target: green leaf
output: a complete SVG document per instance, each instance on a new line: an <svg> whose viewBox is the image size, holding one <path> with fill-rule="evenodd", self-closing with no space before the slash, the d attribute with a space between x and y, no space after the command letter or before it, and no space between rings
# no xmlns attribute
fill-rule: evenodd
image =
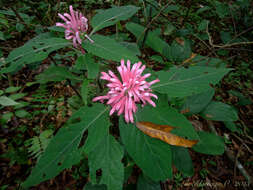
<svg viewBox="0 0 253 190"><path fill-rule="evenodd" d="M230 15L229 7L227 3L220 2L218 1L214 1L215 6L216 10L216 12L220 18L224 18L229 15Z"/></svg>
<svg viewBox="0 0 253 190"><path fill-rule="evenodd" d="M4 64L0 62L0 66L8 64L5 68L1 69L0 73L7 73L15 71L17 71L21 68L26 64L30 64L32 63L41 61L48 57L49 54L54 51L58 49L62 48L66 46L71 45L71 43L64 39L60 38L48 37L48 35L46 39L46 34L42 34L42 35L36 37L29 41L23 46L15 49L9 54L7 59L6 59Z"/></svg>
<svg viewBox="0 0 253 190"><path fill-rule="evenodd" d="M205 20L205 19L201 21L198 26L198 31L205 31L209 23L209 20Z"/></svg>
<svg viewBox="0 0 253 190"><path fill-rule="evenodd" d="M80 153L78 147L84 131L90 127L98 125L98 126L102 125L104 121L108 116L108 112L104 105L100 104L96 104L92 107L82 107L75 113L72 116L69 120L66 126L62 127L58 132L55 137L52 138L44 153L42 155L33 169L30 175L23 184L23 187L27 188L31 186L39 184L41 182L52 178L59 174L63 169L67 168L71 168L72 165L77 163L81 160ZM81 120L81 121L76 123L76 120Z"/></svg>
<svg viewBox="0 0 253 190"><path fill-rule="evenodd" d="M183 147L173 146L172 147L173 163L179 171L183 173L185 176L189 177L193 175L194 173L192 161L191 157L188 151L189 150Z"/></svg>
<svg viewBox="0 0 253 190"><path fill-rule="evenodd" d="M182 110L189 110L190 113L196 114L200 112L209 104L212 99L212 98L214 95L215 91L214 89L210 87L208 90L199 94L194 95L189 97L187 97L186 101L181 109Z"/></svg>
<svg viewBox="0 0 253 190"><path fill-rule="evenodd" d="M138 59L134 53L127 48L123 46L118 43L113 39L100 35L96 35L92 36L92 40L94 40L94 43L92 43L87 40L83 44L83 48L84 48L90 53L99 57L109 60L117 61L118 62L122 59L126 60L130 60L134 62L138 62Z"/></svg>
<svg viewBox="0 0 253 190"><path fill-rule="evenodd" d="M166 29L165 27L164 35L171 35L176 29L174 25L169 22L167 25Z"/></svg>
<svg viewBox="0 0 253 190"><path fill-rule="evenodd" d="M220 121L234 121L238 120L238 116L236 110L232 107L228 105L221 102L211 101L207 106L201 113L201 115L205 118L209 120Z"/></svg>
<svg viewBox="0 0 253 190"><path fill-rule="evenodd" d="M88 79L95 79L97 77L99 70L99 65L98 63L94 61L93 56L90 54L86 53L84 56L84 60L83 58L85 65L86 63L86 67L88 71Z"/></svg>
<svg viewBox="0 0 253 190"><path fill-rule="evenodd" d="M87 105L87 101L89 89L89 81L85 79L82 84L81 89L81 94L84 105Z"/></svg>
<svg viewBox="0 0 253 190"><path fill-rule="evenodd" d="M161 93L166 93L170 97L180 97L191 96L191 95L200 93L208 89L210 84L216 84L221 80L224 75L228 73L231 69L218 68L207 67L196 66L192 67L188 68L190 69L181 68L177 68L175 67L171 68L169 72L163 71L161 71L157 72L158 77L160 81L160 82L152 86L152 89Z"/></svg>
<svg viewBox="0 0 253 190"><path fill-rule="evenodd" d="M78 70L87 70L85 62L85 55L80 55L77 59L74 66L73 67Z"/></svg>
<svg viewBox="0 0 253 190"><path fill-rule="evenodd" d="M11 98L13 100L17 100L22 98L28 94L24 93L14 93L16 94L12 94L8 97Z"/></svg>
<svg viewBox="0 0 253 190"><path fill-rule="evenodd" d="M151 106L147 105L143 108L139 109L136 116L138 121L152 122L152 123L160 125L168 125L174 127L176 128L171 131L171 133L182 137L187 138L190 140L198 140L199 138L192 125L185 117L185 116L181 114L175 109L167 105L157 104L157 107L155 108Z"/></svg>
<svg viewBox="0 0 253 190"><path fill-rule="evenodd" d="M5 37L3 32L1 30L0 32L0 40L5 40ZM1 57L1 56L0 55L0 57Z"/></svg>
<svg viewBox="0 0 253 190"><path fill-rule="evenodd" d="M172 160L171 149L169 145L157 139L152 138L146 135L142 132L135 126L132 124L126 124L121 117L119 125L120 129L120 136L123 143L128 153L136 163L143 171L145 175L149 176L152 180L156 181L165 180L168 178L172 178L172 166L171 164Z"/></svg>
<svg viewBox="0 0 253 190"><path fill-rule="evenodd" d="M225 61L217 58L207 57L199 55L197 55L190 61L196 66L206 66L204 67L208 66L217 68L226 68L227 64Z"/></svg>
<svg viewBox="0 0 253 190"><path fill-rule="evenodd" d="M31 157L37 158L42 154L48 145L51 139L50 138L53 134L53 130L49 130L51 129L43 131L39 136L36 136L32 138L25 141L25 146L27 146Z"/></svg>
<svg viewBox="0 0 253 190"><path fill-rule="evenodd" d="M17 91L22 87L16 87L10 86L12 87L7 87L9 88L5 89L5 93L12 93Z"/></svg>
<svg viewBox="0 0 253 190"><path fill-rule="evenodd" d="M90 177L92 182L96 184L96 170L102 169L102 176L99 184L106 184L108 189L117 189L121 190L124 178L124 169L121 160L123 156L123 149L120 145L114 138L113 136L109 135L109 128L110 124L109 117L109 113L106 118L102 122L100 125L93 126L88 129L88 137L83 148L82 148L84 152L88 155L89 164L90 168Z"/></svg>
<svg viewBox="0 0 253 190"><path fill-rule="evenodd" d="M242 106L248 105L252 103L252 101L244 96L243 94L237 91L231 90L229 91L228 92L234 96L238 97L239 101L238 104Z"/></svg>
<svg viewBox="0 0 253 190"><path fill-rule="evenodd" d="M46 70L42 73L36 76L37 82L44 84L48 82L54 81L55 82L59 82L67 79L74 80L78 80L78 77L72 74L66 67L54 66L52 65Z"/></svg>
<svg viewBox="0 0 253 190"><path fill-rule="evenodd" d="M138 177L137 188L137 190L161 190L160 183L158 182L154 182L147 177L142 174Z"/></svg>
<svg viewBox="0 0 253 190"><path fill-rule="evenodd" d="M20 118L24 118L30 115L27 111L23 110L17 110L15 113L16 116Z"/></svg>
<svg viewBox="0 0 253 190"><path fill-rule="evenodd" d="M5 96L0 96L0 105L5 106L9 106L18 105L19 103L14 101L14 100L11 99Z"/></svg>
<svg viewBox="0 0 253 190"><path fill-rule="evenodd" d="M3 114L2 113L0 120L0 124L3 124L9 122L13 115L13 113L11 112L7 112Z"/></svg>
<svg viewBox="0 0 253 190"><path fill-rule="evenodd" d="M237 127L235 123L231 121L225 121L224 123L226 128L230 130L232 132L238 132L239 134L240 131Z"/></svg>
<svg viewBox="0 0 253 190"><path fill-rule="evenodd" d="M107 190L106 186L104 185L93 185L90 183L88 183L88 185L87 183L83 189L84 190Z"/></svg>
<svg viewBox="0 0 253 190"><path fill-rule="evenodd" d="M25 26L23 24L19 23L16 24L16 29L18 32L22 32L24 30Z"/></svg>
<svg viewBox="0 0 253 190"><path fill-rule="evenodd" d="M139 48L136 43L132 43L126 42L122 41L124 42L120 42L121 45L125 47L136 55L141 56L141 52L140 52Z"/></svg>
<svg viewBox="0 0 253 190"><path fill-rule="evenodd" d="M153 50L162 54L164 48L169 48L168 44L160 38L159 39L158 35L154 33L156 32L149 31L146 39L145 44L149 47L153 49ZM129 21L126 25L127 30L128 30L133 34L134 34L137 40L137 41L142 42L144 36L144 32L145 28L142 26L138 24L130 22Z"/></svg>
<svg viewBox="0 0 253 190"><path fill-rule="evenodd" d="M214 134L201 131L197 133L199 134L200 140L196 145L192 147L194 151L199 152L205 154L216 155L220 155L224 153L225 146L224 143L223 139L221 137Z"/></svg>
<svg viewBox="0 0 253 190"><path fill-rule="evenodd" d="M91 24L93 28L93 31L90 33L92 34L97 31L101 29L115 24L119 21L122 20L126 20L134 15L139 9L139 7L131 6L133 5L130 5L126 6L116 7L104 10L100 10L99 13L94 16L91 21Z"/></svg>
<svg viewBox="0 0 253 190"><path fill-rule="evenodd" d="M191 56L191 48L189 40L183 39L182 38L182 42L179 44L177 41L173 41L171 45L172 46L164 47L164 48L162 53L165 57L171 61L176 62L181 62L187 59Z"/></svg>
<svg viewBox="0 0 253 190"><path fill-rule="evenodd" d="M123 164L121 160L123 156L123 149L119 143L115 140L113 136L109 135L109 131L103 139L100 139L99 143L91 148L93 148L89 153L88 151L88 156L90 172L91 179L94 184L96 177L96 171L101 168L102 170L102 176L100 181L99 184L106 184L108 189L118 190L122 190L123 183L124 177L124 169ZM99 139L95 136L92 137L94 138ZM99 125L98 128L100 127Z"/></svg>

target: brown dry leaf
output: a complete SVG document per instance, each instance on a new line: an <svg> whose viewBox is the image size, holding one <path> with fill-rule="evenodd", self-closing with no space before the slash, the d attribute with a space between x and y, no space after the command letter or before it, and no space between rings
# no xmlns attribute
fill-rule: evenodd
<svg viewBox="0 0 253 190"><path fill-rule="evenodd" d="M184 46L184 40L181 38L175 38L176 42L182 46Z"/></svg>
<svg viewBox="0 0 253 190"><path fill-rule="evenodd" d="M190 58L187 59L183 61L183 65L184 64L189 62L197 56L197 54L193 53L192 53L190 57Z"/></svg>
<svg viewBox="0 0 253 190"><path fill-rule="evenodd" d="M170 133L171 130L175 128L167 125L160 125L149 122L137 122L136 125L142 132L151 137L159 139L171 145L186 147L191 147L197 143L199 141L195 140L188 140L184 138Z"/></svg>
<svg viewBox="0 0 253 190"><path fill-rule="evenodd" d="M189 108L187 108L185 109L180 111L180 113L184 114L190 112Z"/></svg>

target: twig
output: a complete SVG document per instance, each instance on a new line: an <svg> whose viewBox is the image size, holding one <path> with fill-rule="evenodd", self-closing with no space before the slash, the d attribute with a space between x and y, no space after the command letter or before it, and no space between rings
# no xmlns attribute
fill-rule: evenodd
<svg viewBox="0 0 253 190"><path fill-rule="evenodd" d="M237 34L236 27L234 19L232 12L232 9L229 3L228 7L229 5L229 8L231 16L234 29L235 34Z"/></svg>
<svg viewBox="0 0 253 190"><path fill-rule="evenodd" d="M198 35L193 34L193 36L199 40L210 50L211 50L211 53L215 53L214 54L217 58L218 56L213 49L209 46L208 45L208 44L197 36Z"/></svg>
<svg viewBox="0 0 253 190"><path fill-rule="evenodd" d="M121 22L119 21L118 21L115 26L116 28L115 27L116 31L116 39L115 37L116 41L119 39L119 33L118 22ZM120 4L120 0L118 1L118 5L117 5L119 8Z"/></svg>
<svg viewBox="0 0 253 190"><path fill-rule="evenodd" d="M241 45L246 45L253 44L253 42L242 42L227 44L223 45L219 45L213 44L213 41L211 36L208 30L208 25L207 23L207 27L206 31L208 35L209 39L209 43L212 47L223 48L234 46Z"/></svg>
<svg viewBox="0 0 253 190"><path fill-rule="evenodd" d="M140 36L138 37L137 42L138 43L141 37L145 34L146 30L148 30L148 29L153 22L158 18L163 10L167 8L171 1L170 1L162 8L161 8L157 15L150 21Z"/></svg>
<svg viewBox="0 0 253 190"><path fill-rule="evenodd" d="M242 164L238 161L237 162L236 161L236 160L235 156L231 152L226 146L225 144L225 152L229 159L233 162L235 162L236 162L236 164L236 166L246 179L248 182L248 184L251 184L252 182L252 178L245 169ZM218 135L215 128L214 127L211 121L208 121L208 125L209 127L212 131L213 132L218 136Z"/></svg>
<svg viewBox="0 0 253 190"><path fill-rule="evenodd" d="M149 4L157 10L159 11L160 9L155 6L152 2L153 1L146 1L148 2L145 2ZM161 14L161 15L166 18L168 18L167 14L166 16L162 11Z"/></svg>
<svg viewBox="0 0 253 190"><path fill-rule="evenodd" d="M145 42L148 35L148 33L150 29L149 27L145 32L143 40L141 46L141 50L144 46ZM149 11L149 15L148 15L146 24L148 24L148 23L150 20L152 13L152 8L150 8Z"/></svg>
<svg viewBox="0 0 253 190"><path fill-rule="evenodd" d="M78 97L82 100L82 97L75 87L72 85L70 79L67 79L68 85L72 88L70 89L74 90Z"/></svg>
<svg viewBox="0 0 253 190"><path fill-rule="evenodd" d="M143 2L145 1L143 0L142 1L144 12L144 16L146 24L148 21L147 15L145 2L147 1Z"/></svg>
<svg viewBox="0 0 253 190"><path fill-rule="evenodd" d="M238 161L238 159L240 155L243 145L240 146L235 158L234 171L234 180L236 177L236 168Z"/></svg>
<svg viewBox="0 0 253 190"><path fill-rule="evenodd" d="M57 0L57 4L56 11L54 17L54 21L55 23L56 19L59 7L60 7L60 0Z"/></svg>
<svg viewBox="0 0 253 190"><path fill-rule="evenodd" d="M192 5L194 4L190 1L192 0L188 0L190 6L188 8L185 16L182 22L181 27L185 25L183 24L187 21Z"/></svg>
<svg viewBox="0 0 253 190"><path fill-rule="evenodd" d="M235 134L232 133L232 135L238 139L239 140L241 140L239 141L243 144L242 145L246 147L249 152L253 155L253 151L250 149L246 143L244 143L244 141L247 142L247 141L242 139ZM249 141L248 143L250 143Z"/></svg>
<svg viewBox="0 0 253 190"><path fill-rule="evenodd" d="M221 48L219 49L230 50L242 51L253 52L253 50L241 48Z"/></svg>
<svg viewBox="0 0 253 190"><path fill-rule="evenodd" d="M236 35L229 41L228 42L228 43L234 40L240 36L248 32L253 29L253 26L252 26L247 29Z"/></svg>

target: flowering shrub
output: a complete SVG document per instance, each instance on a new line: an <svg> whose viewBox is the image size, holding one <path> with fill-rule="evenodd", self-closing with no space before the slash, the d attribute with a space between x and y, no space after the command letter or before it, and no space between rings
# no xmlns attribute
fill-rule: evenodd
<svg viewBox="0 0 253 190"><path fill-rule="evenodd" d="M224 67L213 67L200 63L188 64L188 68L183 68L181 62L186 63L193 59L190 44L184 36L174 41L170 45L154 31L145 29L141 24L132 23L128 20L141 9L138 7L129 5L99 11L91 20L92 31L88 34L88 19L81 13L73 10L73 6L69 7L70 13L58 14L64 23L57 22L55 26L65 28L65 39L59 37L59 31L55 27L50 27L51 32L41 34L28 42L23 46L12 51L1 66L1 74L16 72L26 65L34 63L39 64L54 51L73 45L67 40L72 40L75 48L68 56L73 54L78 57L75 63L69 66L55 64L49 67L43 72L36 76L37 83L42 84L49 82L65 82L73 88L77 95L77 102L71 111L72 115L68 120L50 140L29 176L22 185L25 189L57 176L60 172L77 164L84 163L80 161L88 158L89 172L89 180L94 184L106 184L108 189L122 190L124 182L124 174L127 178L127 171L131 171L135 164L140 168L144 175L157 183L173 177L172 164L187 177L194 174L192 161L187 147L199 153L215 155L224 153L224 143L222 138L214 134L195 130L191 123L182 112L190 112L187 114L198 114L204 118L212 120L216 120L206 107L215 107L219 103L211 101L215 90L210 86L214 86L231 70ZM140 51L148 46L155 52L156 57L142 59ZM234 121L238 118L236 113L227 105L221 105L231 112L227 121ZM116 35L101 30L107 27L113 27L117 26ZM102 75L100 79L107 81L106 88L97 80L100 70ZM119 128L119 134L110 133L110 126ZM95 174L100 168L103 174L99 177ZM115 111L119 117L109 118ZM106 105L94 102L107 100ZM147 78L152 76L155 80L148 82ZM113 68L117 68L118 74L113 73ZM86 50L86 54L81 54L82 48ZM131 31L133 38L125 32ZM119 39L118 30L123 37ZM202 101L198 105L193 102ZM55 57L62 56L59 52ZM68 103L74 102L72 98ZM126 25L120 25L123 21ZM102 31L98 35L96 31ZM122 40L127 37L127 41ZM135 125L139 125L140 130ZM142 107L138 108L139 103Z"/></svg>

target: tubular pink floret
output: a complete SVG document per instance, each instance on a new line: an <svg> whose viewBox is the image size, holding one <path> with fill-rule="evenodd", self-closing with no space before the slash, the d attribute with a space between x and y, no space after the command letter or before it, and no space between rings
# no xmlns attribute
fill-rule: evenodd
<svg viewBox="0 0 253 190"><path fill-rule="evenodd" d="M72 5L70 5L69 10L70 10L70 14L66 13L62 14L58 13L58 16L66 23L61 23L57 22L56 25L57 26L65 28L65 37L67 40L72 39L73 39L73 43L74 47L77 47L77 43L81 45L82 41L80 37L81 34L87 32L88 28L88 20L87 18L83 16L83 14L77 11L74 11ZM88 39L92 42L92 41L89 37ZM86 34L85 37L87 36Z"/></svg>
<svg viewBox="0 0 253 190"><path fill-rule="evenodd" d="M93 99L93 101L99 101L108 100L107 104L111 106L110 116L116 111L118 116L124 113L125 122L134 122L133 112L134 114L137 110L137 103L141 103L143 107L147 103L151 104L154 108L156 105L151 99L152 97L156 99L159 97L152 93L152 89L149 87L153 84L159 82L159 78L150 82L146 82L148 81L144 80L152 75L149 73L141 75L145 68L145 66L140 62L136 63L131 67L131 63L128 59L126 65L122 58L121 65L117 69L120 75L121 79L120 79L110 70L106 73L101 71L101 79L109 82L107 86L109 90L106 96L99 96Z"/></svg>

